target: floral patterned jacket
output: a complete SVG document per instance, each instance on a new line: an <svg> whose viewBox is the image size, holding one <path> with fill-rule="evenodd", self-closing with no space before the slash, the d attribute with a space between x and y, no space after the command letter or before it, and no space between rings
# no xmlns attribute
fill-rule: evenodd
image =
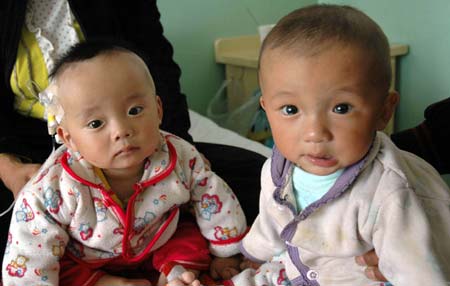
<svg viewBox="0 0 450 286"><path fill-rule="evenodd" d="M8 242L3 261L3 285L57 285L58 281L59 266L58 262L65 251L81 262L99 266L119 257L126 263L140 262L169 239L175 231L179 217L179 206L187 204L195 211L196 219L202 234L210 243L211 254L224 257L238 253L238 245L245 233L247 228L244 214L236 197L224 181L209 169L196 149L184 140L170 134L161 132L161 145L157 152L146 160L142 179L134 185L135 192L130 198L125 209L113 198L113 191L107 189L96 169L77 154L62 146L53 153L44 164L38 173L24 188L17 199L10 228Z"/></svg>

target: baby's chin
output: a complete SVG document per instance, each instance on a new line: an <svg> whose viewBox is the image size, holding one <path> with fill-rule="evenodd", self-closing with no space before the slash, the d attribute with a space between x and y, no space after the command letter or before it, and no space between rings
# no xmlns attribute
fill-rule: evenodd
<svg viewBox="0 0 450 286"><path fill-rule="evenodd" d="M332 174L338 170L336 169L334 170L314 170L310 171L306 170L305 171L311 174L313 174L317 176L326 176Z"/></svg>
<svg viewBox="0 0 450 286"><path fill-rule="evenodd" d="M316 175L319 176L324 176L329 175L334 173L340 169L344 168L338 165L335 165L331 167L323 167L314 165L306 164L296 164L297 167L310 174Z"/></svg>
<svg viewBox="0 0 450 286"><path fill-rule="evenodd" d="M108 164L106 164L101 168L104 169L119 170L121 169L126 170L140 168L144 168L147 161L148 156L137 156L139 157L120 158L118 161L117 158Z"/></svg>

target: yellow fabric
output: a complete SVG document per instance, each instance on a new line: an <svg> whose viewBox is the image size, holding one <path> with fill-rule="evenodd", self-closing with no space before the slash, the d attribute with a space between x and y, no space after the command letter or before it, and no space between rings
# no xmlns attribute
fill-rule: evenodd
<svg viewBox="0 0 450 286"><path fill-rule="evenodd" d="M17 55L16 63L13 70L10 81L12 89L16 96L15 101L15 107L21 114L37 118L43 119L44 113L44 107L39 103L38 94L41 90L47 87L48 83L48 74L44 59L35 37L33 33L29 32L25 27L23 27Z"/></svg>
<svg viewBox="0 0 450 286"><path fill-rule="evenodd" d="M75 19L73 25L73 26L75 29L78 37L80 41L80 42L84 42L85 40L84 36L82 32L81 28L79 24Z"/></svg>
<svg viewBox="0 0 450 286"><path fill-rule="evenodd" d="M29 31L25 26L22 29L20 41L16 60L10 80L10 84L15 95L15 109L20 113L24 115L45 120L44 115L44 107L39 103L38 93L48 86L48 71L41 51L37 41L35 35ZM74 27L81 42L85 40L78 22L74 20Z"/></svg>
<svg viewBox="0 0 450 286"><path fill-rule="evenodd" d="M94 167L94 171L96 174L100 179L107 190L110 191L111 189L111 188L108 182L101 169L97 167ZM124 208L124 204L123 203L118 197L116 194L111 194L112 199L123 209Z"/></svg>

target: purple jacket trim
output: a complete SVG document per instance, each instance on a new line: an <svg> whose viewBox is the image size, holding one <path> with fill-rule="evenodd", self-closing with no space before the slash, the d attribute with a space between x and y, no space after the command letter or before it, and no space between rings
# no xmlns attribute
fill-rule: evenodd
<svg viewBox="0 0 450 286"><path fill-rule="evenodd" d="M346 168L341 176L337 179L335 183L327 193L321 198L305 208L300 215L301 220L305 219L313 212L320 207L337 198L343 194L355 180L365 163L366 157L352 165Z"/></svg>
<svg viewBox="0 0 450 286"><path fill-rule="evenodd" d="M291 245L290 242L296 231L297 225L299 220L295 218L295 220L288 224L283 230L280 235L280 236L286 243L287 250L291 260L296 267L299 271L301 275L291 280L291 285L306 286L318 286L320 285L316 280L311 280L307 277L307 273L311 269L304 264L303 264L300 258L299 252L297 247Z"/></svg>
<svg viewBox="0 0 450 286"><path fill-rule="evenodd" d="M311 285L304 281L302 277L298 277L290 281L290 286L308 286Z"/></svg>
<svg viewBox="0 0 450 286"><path fill-rule="evenodd" d="M287 249L291 260L299 271L301 275L291 280L292 285L305 286L319 286L320 284L315 280L310 280L307 274L310 269L309 267L302 263L297 247L291 245L290 242L295 233L298 223L306 218L317 209L342 195L354 181L360 172L366 161L367 155L361 159L361 160L346 168L342 175L337 179L335 183L327 193L321 198L305 208L300 214L295 217L293 221L284 228L280 235L287 245ZM291 211L295 214L295 207L291 204L286 202L285 198L281 196L282 190L286 183L286 176L292 164L279 152L274 145L271 161L271 170L272 180L276 188L273 195L275 201L282 205L288 206Z"/></svg>
<svg viewBox="0 0 450 286"><path fill-rule="evenodd" d="M274 145L272 152L271 163L271 170L272 180L274 184L277 188L281 188L285 184L284 180L289 169L292 164L292 163L285 158L284 157Z"/></svg>
<svg viewBox="0 0 450 286"><path fill-rule="evenodd" d="M271 173L272 181L276 187L276 189L273 194L273 197L276 202L289 208L294 215L296 215L296 207L288 202L285 198L281 196L282 189L286 183L285 180L286 176L288 173L292 163L285 158L274 145L271 160Z"/></svg>
<svg viewBox="0 0 450 286"><path fill-rule="evenodd" d="M305 265L301 262L299 254L298 249L297 247L289 246L288 244L288 252L290 257L293 262L301 272L301 276L297 277L291 281L292 285L311 286L320 286L320 284L315 280L311 280L307 277L307 273L311 269Z"/></svg>

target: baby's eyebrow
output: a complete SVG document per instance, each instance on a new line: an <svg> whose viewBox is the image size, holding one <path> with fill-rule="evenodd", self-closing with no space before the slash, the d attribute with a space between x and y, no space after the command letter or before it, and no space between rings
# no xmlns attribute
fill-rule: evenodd
<svg viewBox="0 0 450 286"><path fill-rule="evenodd" d="M285 90L279 90L281 91L277 91L274 95L273 98L296 98L298 95L293 92Z"/></svg>
<svg viewBox="0 0 450 286"><path fill-rule="evenodd" d="M299 98L300 95L299 94L295 94L291 92L285 91L280 91L282 92L278 92L271 97L271 101L276 103L283 102L283 103L288 102L294 101Z"/></svg>
<svg viewBox="0 0 450 286"><path fill-rule="evenodd" d="M366 87L366 84L362 83L348 83L340 86L336 86L334 87L335 91L353 93L358 93L358 92Z"/></svg>
<svg viewBox="0 0 450 286"><path fill-rule="evenodd" d="M136 100L139 99L144 98L148 96L155 96L155 95L153 92L151 95L142 93L134 93L130 95L125 99L128 101Z"/></svg>
<svg viewBox="0 0 450 286"><path fill-rule="evenodd" d="M83 119L88 117L92 115L96 111L100 109L98 106L93 106L91 107L83 108L83 110L75 115L76 118Z"/></svg>

